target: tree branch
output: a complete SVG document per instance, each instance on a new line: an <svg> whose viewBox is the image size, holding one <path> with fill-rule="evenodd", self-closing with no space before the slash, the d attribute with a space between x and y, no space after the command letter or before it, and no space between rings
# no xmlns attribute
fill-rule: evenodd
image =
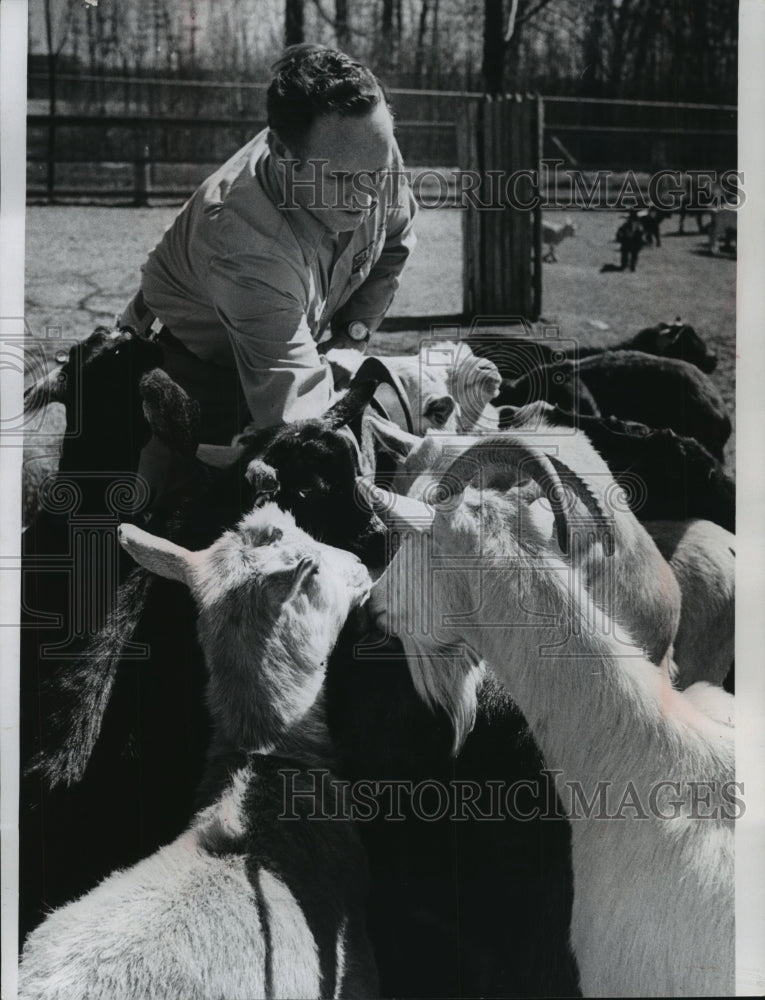
<svg viewBox="0 0 765 1000"><path fill-rule="evenodd" d="M516 17L515 24L516 28L521 26L530 20L551 3L554 0L539 0L541 1L527 11L520 17Z"/></svg>
<svg viewBox="0 0 765 1000"><path fill-rule="evenodd" d="M313 0L314 5L321 18L337 32L337 23L335 19L322 8L321 0ZM347 23L345 27L349 33L363 37L372 37L375 33L372 31L361 30Z"/></svg>

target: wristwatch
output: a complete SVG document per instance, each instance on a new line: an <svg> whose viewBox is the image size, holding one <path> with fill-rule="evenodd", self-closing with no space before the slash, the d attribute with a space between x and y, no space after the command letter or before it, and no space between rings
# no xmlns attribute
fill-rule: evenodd
<svg viewBox="0 0 765 1000"><path fill-rule="evenodd" d="M360 342L369 339L370 335L370 330L363 322L357 320L350 323L347 331L349 336L352 340Z"/></svg>

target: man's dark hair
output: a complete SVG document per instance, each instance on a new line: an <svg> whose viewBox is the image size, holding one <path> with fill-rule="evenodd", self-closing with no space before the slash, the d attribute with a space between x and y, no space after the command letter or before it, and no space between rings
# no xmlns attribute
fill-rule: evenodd
<svg viewBox="0 0 765 1000"><path fill-rule="evenodd" d="M363 115L373 110L385 97L382 86L370 70L341 51L316 44L304 43L288 47L272 68L274 75L267 92L267 111L268 125L294 153L300 154L302 144L316 119L321 116L333 112L350 117Z"/></svg>

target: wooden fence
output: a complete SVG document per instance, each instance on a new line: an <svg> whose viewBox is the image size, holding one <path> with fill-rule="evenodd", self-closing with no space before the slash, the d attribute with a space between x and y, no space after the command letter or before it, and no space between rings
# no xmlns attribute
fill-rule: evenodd
<svg viewBox="0 0 765 1000"><path fill-rule="evenodd" d="M542 281L542 224L541 203L534 179L542 153L544 118L543 100L538 97L510 95L463 108L458 130L460 164L478 183L476 195L463 212L463 291L465 312L470 316L521 317L536 321L541 311Z"/></svg>
<svg viewBox="0 0 765 1000"><path fill-rule="evenodd" d="M76 75L60 75L56 78L57 114L49 116L47 76L29 74L28 155L29 192L31 197L115 197L140 202L146 197L186 198L202 179L265 124L265 85L243 82ZM542 156L561 161L565 167L582 170L731 169L736 167L736 108L732 106L591 99L545 96ZM396 112L397 137L408 167L463 167L458 148L458 123L482 104L482 95L470 92L393 89L388 93Z"/></svg>

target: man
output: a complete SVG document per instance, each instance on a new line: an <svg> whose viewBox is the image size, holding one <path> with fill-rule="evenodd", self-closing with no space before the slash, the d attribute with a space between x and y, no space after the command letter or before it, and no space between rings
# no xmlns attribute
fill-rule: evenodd
<svg viewBox="0 0 765 1000"><path fill-rule="evenodd" d="M225 444L250 420L258 427L320 415L333 400L332 369L320 352L333 345L363 348L386 313L398 286L398 277L415 242L412 228L416 205L401 173L402 165L384 92L372 72L341 52L313 44L290 47L278 63L267 94L268 126L199 187L142 268L141 290L122 315L121 322L143 331L153 327L165 349L167 371L201 404L203 442Z"/></svg>
<svg viewBox="0 0 765 1000"><path fill-rule="evenodd" d="M629 212L628 220L617 230L616 238L621 248L621 270L625 271L628 267L631 272L635 271L639 254L644 242L644 230L636 209Z"/></svg>

